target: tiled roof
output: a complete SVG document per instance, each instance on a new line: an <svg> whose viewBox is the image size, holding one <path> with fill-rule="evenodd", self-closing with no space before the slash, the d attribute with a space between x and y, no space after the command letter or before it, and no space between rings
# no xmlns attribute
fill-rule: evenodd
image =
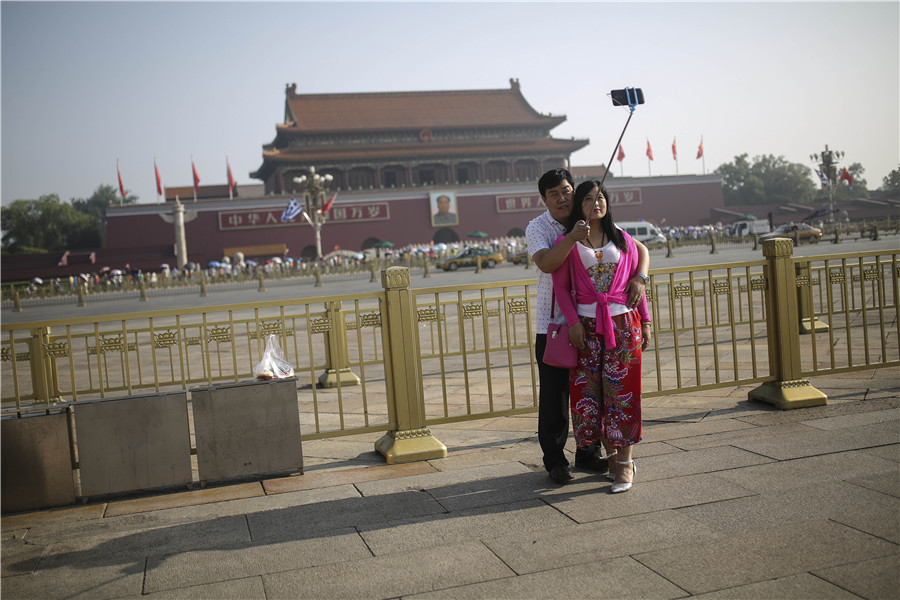
<svg viewBox="0 0 900 600"><path fill-rule="evenodd" d="M263 153L264 161L299 163L304 164L322 164L344 161L369 161L373 159L386 158L393 160L435 158L487 157L524 156L533 157L540 154L553 153L569 154L586 146L589 140L569 140L549 138L533 138L489 141L480 140L454 143L427 143L376 145L294 147L269 150Z"/></svg>
<svg viewBox="0 0 900 600"><path fill-rule="evenodd" d="M286 90L286 123L277 127L278 131L308 133L409 129L465 128L493 126L531 126L538 125L553 127L564 121L564 116L543 115L533 109L522 96L517 80L512 80L510 89L445 91L361 93L335 94L296 94L293 85Z"/></svg>

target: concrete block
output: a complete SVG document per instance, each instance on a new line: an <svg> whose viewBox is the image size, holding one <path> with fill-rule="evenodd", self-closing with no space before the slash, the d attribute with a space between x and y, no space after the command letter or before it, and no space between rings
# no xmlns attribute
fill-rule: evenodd
<svg viewBox="0 0 900 600"><path fill-rule="evenodd" d="M213 598L217 600L243 600L266 597L264 584L260 576L237 579L229 579L224 581L202 585L178 588L145 594L140 597L152 600L207 600Z"/></svg>
<svg viewBox="0 0 900 600"><path fill-rule="evenodd" d="M64 411L54 414L42 414L26 416L22 418L4 418L0 424L0 439L2 443L0 454L2 478L0 485L2 512L6 513L71 504L75 502L75 489L73 475L68 416Z"/></svg>
<svg viewBox="0 0 900 600"><path fill-rule="evenodd" d="M74 409L81 481L81 493L83 497L159 487L190 484L192 480L190 435L187 408L187 396L185 392L172 392L87 401L78 404Z"/></svg>
<svg viewBox="0 0 900 600"><path fill-rule="evenodd" d="M199 475L201 482L220 479L303 469L299 413L295 378L228 384L191 390Z"/></svg>

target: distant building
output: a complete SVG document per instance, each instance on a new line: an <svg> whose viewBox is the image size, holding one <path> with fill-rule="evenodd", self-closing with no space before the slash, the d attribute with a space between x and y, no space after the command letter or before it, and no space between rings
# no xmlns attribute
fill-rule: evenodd
<svg viewBox="0 0 900 600"><path fill-rule="evenodd" d="M588 139L555 139L549 133L566 120L565 116L544 115L533 109L522 95L518 80L510 79L510 89L448 91L327 94L296 94L296 83L286 87L284 123L276 125L276 139L263 147L263 164L249 176L264 182L265 194L287 194L294 189L293 178L302 175L308 166L315 166L318 173L333 175L330 190L404 189L436 186L535 181L547 169L568 166L570 154L588 145Z"/></svg>

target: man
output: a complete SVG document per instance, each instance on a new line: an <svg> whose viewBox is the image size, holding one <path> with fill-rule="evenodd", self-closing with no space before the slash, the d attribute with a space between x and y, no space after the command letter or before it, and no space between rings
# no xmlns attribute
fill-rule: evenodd
<svg viewBox="0 0 900 600"><path fill-rule="evenodd" d="M589 228L582 220L554 247L557 238L566 232L564 224L573 210L574 180L570 172L565 169L555 169L545 173L538 181L539 192L547 210L528 224L526 231L527 246L533 262L538 268L537 303L537 322L535 352L539 376L539 412L538 437L543 453L543 463L553 481L563 485L573 478L564 450L568 438L569 422L569 370L553 367L542 362L553 301L552 273L561 265L576 243L589 237ZM577 448L575 455L575 466L601 472L608 470L607 460L601 456L599 444L588 448ZM640 273L647 273L649 266L649 254L643 244L638 244ZM636 276L629 284L628 295L643 294L644 281ZM564 319L558 308L554 308L552 322L562 323Z"/></svg>
<svg viewBox="0 0 900 600"><path fill-rule="evenodd" d="M442 225L455 225L459 222L456 213L450 212L450 208L451 202L449 196L445 195L441 195L436 199L437 211L433 216L433 223L435 226Z"/></svg>

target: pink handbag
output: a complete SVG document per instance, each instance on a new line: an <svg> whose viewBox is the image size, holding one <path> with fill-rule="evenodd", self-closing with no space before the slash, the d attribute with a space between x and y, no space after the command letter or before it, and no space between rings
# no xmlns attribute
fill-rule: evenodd
<svg viewBox="0 0 900 600"><path fill-rule="evenodd" d="M577 361L577 349L569 342L568 326L564 325L551 323L548 327L547 340L543 357L543 362L548 365L560 368L570 369L575 368Z"/></svg>

